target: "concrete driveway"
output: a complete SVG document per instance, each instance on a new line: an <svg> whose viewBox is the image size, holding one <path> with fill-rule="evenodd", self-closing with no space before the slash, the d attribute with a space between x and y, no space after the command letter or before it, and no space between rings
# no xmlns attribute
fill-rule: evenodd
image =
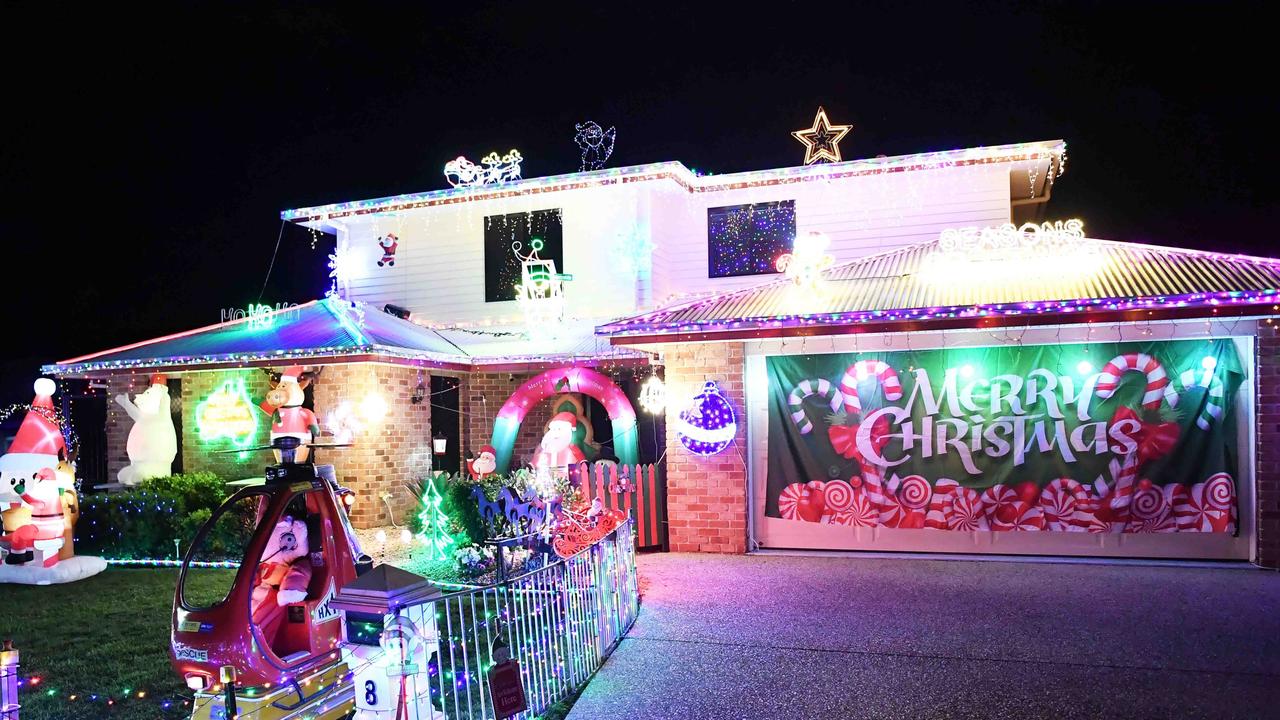
<svg viewBox="0 0 1280 720"><path fill-rule="evenodd" d="M568 720L689 718L1280 718L1280 574L1256 569L798 556L723 556L658 554L640 556L642 607L637 623L575 704Z"/></svg>

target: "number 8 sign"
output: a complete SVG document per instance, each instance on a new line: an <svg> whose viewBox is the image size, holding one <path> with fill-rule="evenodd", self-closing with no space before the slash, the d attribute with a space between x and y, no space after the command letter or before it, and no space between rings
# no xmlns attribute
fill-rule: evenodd
<svg viewBox="0 0 1280 720"><path fill-rule="evenodd" d="M363 668L356 676L356 706L358 710L375 711L389 711L393 709L391 701L395 694L390 691L390 679L387 674L387 667L380 665Z"/></svg>

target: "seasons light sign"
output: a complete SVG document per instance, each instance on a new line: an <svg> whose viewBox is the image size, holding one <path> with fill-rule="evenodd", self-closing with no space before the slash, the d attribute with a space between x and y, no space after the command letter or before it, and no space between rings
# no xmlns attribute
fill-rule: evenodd
<svg viewBox="0 0 1280 720"><path fill-rule="evenodd" d="M773 357L768 360L770 386L769 501L765 512L775 517L836 524L965 530L1043 530L1107 532L1234 531L1236 450L1230 403L1243 377L1234 344L1228 340L980 348L894 353Z"/></svg>

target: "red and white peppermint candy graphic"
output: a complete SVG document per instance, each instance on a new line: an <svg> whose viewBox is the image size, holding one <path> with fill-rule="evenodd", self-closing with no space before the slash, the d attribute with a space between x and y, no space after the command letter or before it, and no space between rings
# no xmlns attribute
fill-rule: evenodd
<svg viewBox="0 0 1280 720"><path fill-rule="evenodd" d="M1193 485L1188 493L1174 508L1175 520L1180 523L1180 530L1187 532L1224 532L1231 533L1235 531L1235 495L1234 484L1230 476L1224 473L1217 473L1204 482Z"/></svg>
<svg viewBox="0 0 1280 720"><path fill-rule="evenodd" d="M803 483L793 483L786 486L779 495L778 505L780 514L784 519L795 520L799 519L797 509L799 500L805 495L806 491L805 487Z"/></svg>
<svg viewBox="0 0 1280 720"><path fill-rule="evenodd" d="M1044 529L1044 517L1039 507L1023 500L1017 491L1005 485L996 485L983 492L984 513L991 530L1003 532L1012 531L1039 531Z"/></svg>
<svg viewBox="0 0 1280 720"><path fill-rule="evenodd" d="M1039 505L1043 515L1045 530L1059 532L1083 532L1086 528L1085 513L1088 503L1088 491L1079 483L1072 478L1055 478L1046 485L1040 494Z"/></svg>
<svg viewBox="0 0 1280 720"><path fill-rule="evenodd" d="M909 475L902 478L896 492L902 506L913 511L925 510L928 506L933 490L928 481L919 475Z"/></svg>
<svg viewBox="0 0 1280 720"><path fill-rule="evenodd" d="M841 382L840 388L843 398L846 411L852 414L860 414L862 409L858 388L860 382L874 376L878 381L887 401L896 401L902 397L902 390L900 380L895 370L882 361L874 360L864 360L856 362L847 368Z"/></svg>
<svg viewBox="0 0 1280 720"><path fill-rule="evenodd" d="M1142 480L1134 494L1130 507L1130 517L1123 532L1128 533L1165 533L1178 531L1170 499L1170 495L1166 493L1164 488L1151 484L1149 480Z"/></svg>
<svg viewBox="0 0 1280 720"><path fill-rule="evenodd" d="M981 494L974 489L961 487L955 490L944 506L944 511L947 529L955 531L986 531L990 529L984 510L984 504Z"/></svg>
<svg viewBox="0 0 1280 720"><path fill-rule="evenodd" d="M1099 398L1108 399L1114 394L1119 385L1120 379L1127 372L1134 371L1143 374L1146 382L1142 405L1146 409L1154 410L1159 408L1163 398L1171 406L1177 405L1178 395L1162 365L1152 356L1139 353L1130 353L1117 356L1107 363L1100 374L1095 387L1095 393Z"/></svg>
<svg viewBox="0 0 1280 720"><path fill-rule="evenodd" d="M860 490L855 490L849 508L844 511L836 513L832 519L832 523L854 527L874 527L879 525L879 510L870 500L866 494Z"/></svg>
<svg viewBox="0 0 1280 720"><path fill-rule="evenodd" d="M935 482L925 522L925 528L944 530L948 529L947 520L947 507L951 499L960 487L955 480L948 478L940 478Z"/></svg>
<svg viewBox="0 0 1280 720"><path fill-rule="evenodd" d="M834 480L826 483L824 490L825 507L828 513L837 514L849 510L854 504L854 489L849 483L843 480Z"/></svg>

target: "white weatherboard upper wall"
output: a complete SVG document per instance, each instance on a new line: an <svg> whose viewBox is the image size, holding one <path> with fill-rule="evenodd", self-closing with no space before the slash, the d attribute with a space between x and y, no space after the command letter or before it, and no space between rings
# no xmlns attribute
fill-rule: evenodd
<svg viewBox="0 0 1280 720"><path fill-rule="evenodd" d="M794 199L798 233L819 230L831 238L830 250L839 265L870 253L934 239L946 227L994 225L1010 221L1010 162L982 164L756 186L709 192L691 192L670 178L584 187L357 216L338 225L340 241L348 242L351 253L350 297L379 307L388 302L408 308L417 320L435 324L518 325L523 320L516 302L484 302L484 220L486 216L559 208L563 211L564 271L575 278L564 286L569 316L605 320L640 312L679 296L737 289L773 279L773 275L720 278L708 278L707 208ZM637 277L620 271L619 254L624 242L652 242L651 270ZM395 267L376 267L381 254L376 239L389 231L399 236Z"/></svg>

